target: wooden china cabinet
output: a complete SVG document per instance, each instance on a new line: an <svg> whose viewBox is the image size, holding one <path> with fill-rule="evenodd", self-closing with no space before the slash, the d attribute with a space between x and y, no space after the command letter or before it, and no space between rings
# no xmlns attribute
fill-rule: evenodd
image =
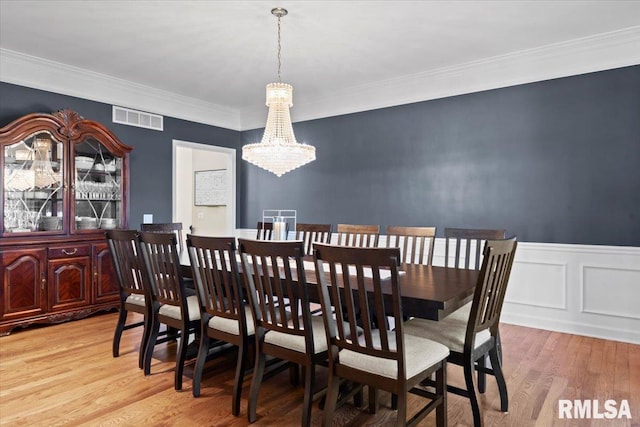
<svg viewBox="0 0 640 427"><path fill-rule="evenodd" d="M119 307L119 287L104 235L105 229L128 227L129 155L131 148L120 142L113 133L97 122L84 119L72 110L62 110L52 114L33 113L22 117L0 129L0 169L2 176L0 191L0 280L0 335L7 335L15 328L37 323L54 323L84 317L97 311Z"/></svg>

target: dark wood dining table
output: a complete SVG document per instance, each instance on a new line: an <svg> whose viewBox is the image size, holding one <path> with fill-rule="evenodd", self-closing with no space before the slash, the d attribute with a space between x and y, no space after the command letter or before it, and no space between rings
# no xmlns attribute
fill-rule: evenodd
<svg viewBox="0 0 640 427"><path fill-rule="evenodd" d="M477 270L459 269L446 267L409 264L400 265L399 284L401 289L402 307L405 316L436 320L440 320L472 300L479 273ZM305 274L307 283L310 288L310 296L317 292L317 282L315 269L306 267L309 263L305 262ZM189 278L193 276L187 251L183 251L180 255L181 268L183 276ZM390 290L386 293L391 294Z"/></svg>

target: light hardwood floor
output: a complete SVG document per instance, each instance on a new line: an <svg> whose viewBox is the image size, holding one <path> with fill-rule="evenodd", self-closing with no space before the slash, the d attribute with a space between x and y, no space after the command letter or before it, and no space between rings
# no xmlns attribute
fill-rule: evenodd
<svg viewBox="0 0 640 427"><path fill-rule="evenodd" d="M88 426L247 426L246 405L250 379L245 380L241 417L230 415L233 374L233 353L208 363L202 386L202 397L193 398L191 388L192 362L185 370L184 388L180 393L173 390L173 375L175 344L162 344L155 350L151 376L145 377L136 365L141 329L125 331L121 345L121 357L111 357L111 345L116 313L107 313L78 321L17 331L0 339L0 425L23 426L83 425ZM501 328L504 356L504 369L510 397L510 413L499 413L499 399L494 379L488 376L487 393L481 397L485 426L640 426L640 346L514 326L504 324ZM285 371L263 382L258 407L258 420L254 426L299 426L303 389L290 386L288 372ZM597 399L603 404L606 399L629 400L632 420L558 420L558 399ZM374 416L347 403L338 412L334 425L385 425L395 420L395 413L388 408L390 399L383 392L381 410ZM473 422L467 399L448 394L449 426L469 426ZM449 380L463 385L460 367L449 366ZM313 425L320 425L321 411L315 403L313 411ZM421 423L425 426L435 425L435 413Z"/></svg>

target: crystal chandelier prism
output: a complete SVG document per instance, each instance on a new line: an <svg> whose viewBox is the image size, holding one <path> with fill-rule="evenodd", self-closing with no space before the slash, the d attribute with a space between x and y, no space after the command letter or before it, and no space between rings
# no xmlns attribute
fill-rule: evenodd
<svg viewBox="0 0 640 427"><path fill-rule="evenodd" d="M279 177L288 172L315 160L315 147L302 143L297 142L293 130L289 111L292 105L293 86L280 82L280 70L281 66L280 53L281 49L280 26L280 19L288 13L286 9L275 8L270 12L278 18L278 82L266 85L266 104L269 108L266 126L261 142L244 145L242 152L242 158L247 161L274 174Z"/></svg>
<svg viewBox="0 0 640 427"><path fill-rule="evenodd" d="M52 145L51 136L47 133L42 133L35 136L31 147L27 146L24 141L20 142L14 150L14 154L17 159L23 161L23 166L14 170L6 169L5 180L5 189L10 190L25 191L30 190L47 188L61 184L61 173L53 170L51 159L51 149ZM28 163L32 164L27 168Z"/></svg>

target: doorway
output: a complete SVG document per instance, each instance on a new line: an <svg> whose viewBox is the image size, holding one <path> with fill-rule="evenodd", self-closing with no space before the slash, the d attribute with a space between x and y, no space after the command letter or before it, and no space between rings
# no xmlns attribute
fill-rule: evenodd
<svg viewBox="0 0 640 427"><path fill-rule="evenodd" d="M172 197L173 203L172 212L173 222L181 222L186 233L210 236L235 236L236 220L236 149L178 140L173 140L173 174ZM226 171L226 204L208 205L196 205L194 199L194 177L196 171L213 171L211 170Z"/></svg>

